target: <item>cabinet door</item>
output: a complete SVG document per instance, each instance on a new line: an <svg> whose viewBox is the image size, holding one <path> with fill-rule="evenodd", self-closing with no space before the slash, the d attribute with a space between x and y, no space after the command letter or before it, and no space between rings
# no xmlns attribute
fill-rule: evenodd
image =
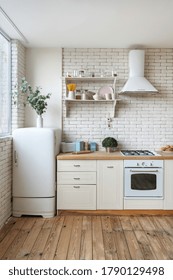
<svg viewBox="0 0 173 280"><path fill-rule="evenodd" d="M97 165L97 209L123 209L123 161L121 160L98 160Z"/></svg>
<svg viewBox="0 0 173 280"><path fill-rule="evenodd" d="M171 210L173 209L173 160L165 160L164 163L164 209Z"/></svg>
<svg viewBox="0 0 173 280"><path fill-rule="evenodd" d="M57 194L57 209L86 210L96 210L96 185L58 185Z"/></svg>

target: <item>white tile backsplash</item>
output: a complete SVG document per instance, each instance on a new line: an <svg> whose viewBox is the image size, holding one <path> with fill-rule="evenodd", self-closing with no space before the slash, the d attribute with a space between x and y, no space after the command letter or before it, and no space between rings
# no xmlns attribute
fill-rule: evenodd
<svg viewBox="0 0 173 280"><path fill-rule="evenodd" d="M145 75L150 81L160 92L156 95L148 94L120 95L121 101L117 103L115 116L112 120L110 129L107 125L107 118L112 116L112 105L104 103L77 103L71 103L68 108L69 112L69 117L65 117L65 106L63 103L63 140L73 141L78 140L95 141L99 144L99 148L102 149L101 142L106 136L111 136L117 139L120 148L143 148L154 149L166 144L173 143L173 49L161 49L145 49ZM116 93L118 93L128 77L128 55L129 49L91 49L65 48L63 51L63 75L67 72L73 73L73 70L79 70L85 67L90 72L94 71L98 76L101 69L111 70L113 68L117 71L118 79L116 86ZM103 85L95 82L92 84L82 84L83 88L87 87L96 91ZM66 87L63 81L63 97L65 97Z"/></svg>

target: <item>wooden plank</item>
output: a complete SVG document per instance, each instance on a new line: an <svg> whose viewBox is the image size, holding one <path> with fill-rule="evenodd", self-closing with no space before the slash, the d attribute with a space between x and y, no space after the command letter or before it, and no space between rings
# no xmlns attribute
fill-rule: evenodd
<svg viewBox="0 0 173 280"><path fill-rule="evenodd" d="M19 250L23 244L27 237L31 228L32 228L35 222L35 219L31 218L25 218L24 221L25 222L21 229L12 243L8 249L3 257L3 259L12 259L10 260L16 259L16 255Z"/></svg>
<svg viewBox="0 0 173 280"><path fill-rule="evenodd" d="M104 247L105 255L105 259L108 260L113 260L118 259L117 251L115 245L113 234L113 231L111 225L110 217L106 216L102 216L104 217L101 217L102 226L103 236Z"/></svg>
<svg viewBox="0 0 173 280"><path fill-rule="evenodd" d="M60 235L64 221L64 217L62 216L54 219L53 225L51 229L50 234L45 246L41 259L46 260L53 260L54 258L57 246L60 236Z"/></svg>
<svg viewBox="0 0 173 280"><path fill-rule="evenodd" d="M130 215L129 220L134 231L137 230L142 230L142 227L137 217L138 216L131 216Z"/></svg>
<svg viewBox="0 0 173 280"><path fill-rule="evenodd" d="M169 224L171 229L173 229L173 216L166 216L165 219Z"/></svg>
<svg viewBox="0 0 173 280"><path fill-rule="evenodd" d="M156 259L156 257L149 241L145 232L141 230L135 230L135 233L134 231L137 240L140 247L140 249L145 260L152 260Z"/></svg>
<svg viewBox="0 0 173 280"><path fill-rule="evenodd" d="M133 231L127 230L125 231L124 232L125 236L129 250L131 257L131 259L135 260L139 260L144 259L144 258L139 245L135 235Z"/></svg>
<svg viewBox="0 0 173 280"><path fill-rule="evenodd" d="M155 228L155 231L163 231L164 229L158 219L158 216L151 216L149 217L153 224Z"/></svg>
<svg viewBox="0 0 173 280"><path fill-rule="evenodd" d="M161 232L162 231L156 233L158 238L165 249L168 259L169 259L173 260L173 237L169 235L170 234L163 231Z"/></svg>
<svg viewBox="0 0 173 280"><path fill-rule="evenodd" d="M103 238L102 231L101 221L99 216L93 216L92 219L93 238L93 259L96 260L103 260L105 259L104 248Z"/></svg>
<svg viewBox="0 0 173 280"><path fill-rule="evenodd" d="M7 222L0 230L0 242L1 242L12 228L15 224L18 218L11 217Z"/></svg>
<svg viewBox="0 0 173 280"><path fill-rule="evenodd" d="M162 227L162 231L163 230L168 234L173 237L173 224L171 218L173 217L169 216L171 217L165 216L167 217L156 216L154 221L157 223L157 228L159 228L159 224L161 229Z"/></svg>
<svg viewBox="0 0 173 280"><path fill-rule="evenodd" d="M44 248L48 239L52 226L52 222L51 219L45 219L45 222L44 222L42 227L36 239L34 244L28 257L31 260L39 260L41 259L43 254Z"/></svg>
<svg viewBox="0 0 173 280"><path fill-rule="evenodd" d="M110 218L111 226L113 231L122 231L122 226L120 221L119 216L111 216Z"/></svg>
<svg viewBox="0 0 173 280"><path fill-rule="evenodd" d="M143 229L144 230L148 231L152 230L154 231L156 229L154 225L148 216L139 216L138 219Z"/></svg>
<svg viewBox="0 0 173 280"><path fill-rule="evenodd" d="M81 238L81 243L80 256L80 260L92 260L92 238L91 221L91 217L87 216L84 216L83 219L82 227Z"/></svg>
<svg viewBox="0 0 173 280"><path fill-rule="evenodd" d="M45 220L41 229L39 233L31 250L29 256L28 254L28 259L33 260L37 260L41 259L43 254L44 248L48 239L51 229L51 228L53 224L53 219L45 219Z"/></svg>
<svg viewBox="0 0 173 280"><path fill-rule="evenodd" d="M67 257L68 250L71 234L73 223L74 216L66 216L64 220L64 224L63 224L59 240L58 245L56 249L54 259L59 260L65 260Z"/></svg>
<svg viewBox="0 0 173 280"><path fill-rule="evenodd" d="M121 260L130 260L131 258L128 246L127 245L127 244L124 233L123 231L115 231L113 234L115 244L117 252L118 259Z"/></svg>
<svg viewBox="0 0 173 280"><path fill-rule="evenodd" d="M132 226L130 221L129 216L119 216L119 217L122 227L123 230L132 230Z"/></svg>
<svg viewBox="0 0 173 280"><path fill-rule="evenodd" d="M82 229L82 218L81 216L78 216L74 217L72 230L71 232L71 236L68 250L67 259L70 260L79 260L80 250L81 233Z"/></svg>
<svg viewBox="0 0 173 280"><path fill-rule="evenodd" d="M16 259L30 259L30 254L33 246L36 240L38 235L41 230L45 220L42 218L36 218L36 220L33 226L29 232L27 237L25 241L19 250L16 256Z"/></svg>
<svg viewBox="0 0 173 280"><path fill-rule="evenodd" d="M120 216L110 216L111 227L112 227L113 232L113 236L115 245L117 252L118 259L125 260L131 259L131 258L127 244L124 233L122 227L119 217Z"/></svg>
<svg viewBox="0 0 173 280"><path fill-rule="evenodd" d="M165 216L165 218L166 222L170 225L168 226L173 229L173 215L171 216Z"/></svg>
<svg viewBox="0 0 173 280"><path fill-rule="evenodd" d="M147 237L150 243L152 248L155 255L158 260L165 260L169 259L169 257L164 247L158 238L157 234L157 230L156 232L154 231L146 231Z"/></svg>
<svg viewBox="0 0 173 280"><path fill-rule="evenodd" d="M13 241L16 237L22 227L24 223L25 222L23 218L18 218L18 219L12 228L3 239L0 244L0 258L1 260L3 256L8 249L11 245Z"/></svg>

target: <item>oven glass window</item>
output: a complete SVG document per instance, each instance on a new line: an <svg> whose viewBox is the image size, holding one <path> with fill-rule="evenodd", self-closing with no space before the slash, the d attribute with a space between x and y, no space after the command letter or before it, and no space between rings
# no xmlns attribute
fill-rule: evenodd
<svg viewBox="0 0 173 280"><path fill-rule="evenodd" d="M156 188L156 174L146 174L148 173L142 174L142 173L140 174L135 174L131 175L131 189L136 190L155 190Z"/></svg>

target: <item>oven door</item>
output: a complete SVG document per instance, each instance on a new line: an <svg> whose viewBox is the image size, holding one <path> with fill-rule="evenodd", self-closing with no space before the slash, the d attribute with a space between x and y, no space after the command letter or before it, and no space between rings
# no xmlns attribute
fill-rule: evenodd
<svg viewBox="0 0 173 280"><path fill-rule="evenodd" d="M161 168L125 168L125 197L163 197L163 169Z"/></svg>

